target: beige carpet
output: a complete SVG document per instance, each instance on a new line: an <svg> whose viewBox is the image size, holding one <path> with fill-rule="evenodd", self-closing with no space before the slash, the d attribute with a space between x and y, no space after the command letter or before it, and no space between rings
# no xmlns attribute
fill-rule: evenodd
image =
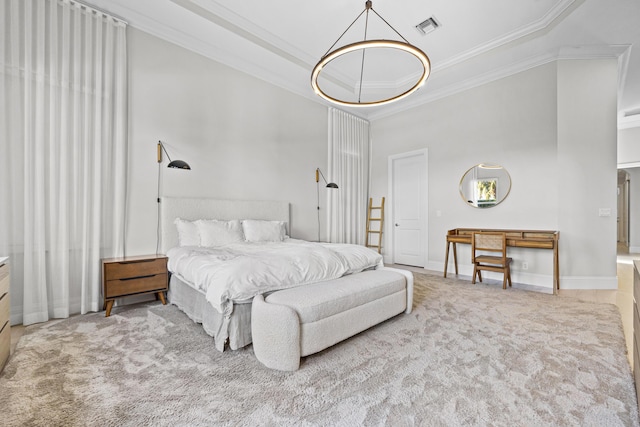
<svg viewBox="0 0 640 427"><path fill-rule="evenodd" d="M27 328L12 358L0 378L0 426L143 426L256 425L529 426L638 426L638 416L631 372L625 356L625 346L619 312L614 305L587 303L514 289L502 290L500 285L472 285L467 282L416 273L415 309L412 314L399 316L323 352L304 359L300 371L285 373L265 369L254 357L250 346L240 351L218 353L207 335L174 307L152 303L116 309L109 319L98 313Z"/></svg>

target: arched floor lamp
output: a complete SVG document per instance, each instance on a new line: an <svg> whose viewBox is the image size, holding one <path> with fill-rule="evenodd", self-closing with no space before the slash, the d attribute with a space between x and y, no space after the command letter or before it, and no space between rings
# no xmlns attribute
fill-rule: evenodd
<svg viewBox="0 0 640 427"><path fill-rule="evenodd" d="M161 198L160 200L161 186L161 165L163 158L162 153L164 152L167 157L169 161L168 168L174 168L187 170L191 170L190 165L184 161L180 160L172 160L169 155L162 141L158 141L157 148L158 175L157 186L157 233L156 254L160 253L159 252L160 228L160 206Z"/></svg>
<svg viewBox="0 0 640 427"><path fill-rule="evenodd" d="M315 178L317 186L317 210L318 232L318 241L319 243L321 238L320 235L320 208L319 187L319 179L321 176L326 185L326 188L339 189L338 185L332 182L328 182L321 171L320 168L316 168L315 174Z"/></svg>

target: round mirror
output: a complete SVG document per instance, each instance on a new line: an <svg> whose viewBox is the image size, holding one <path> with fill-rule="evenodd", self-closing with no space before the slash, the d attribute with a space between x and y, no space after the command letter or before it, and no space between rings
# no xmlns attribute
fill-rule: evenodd
<svg viewBox="0 0 640 427"><path fill-rule="evenodd" d="M464 201L471 206L478 208L486 208L495 206L503 201L509 194L511 187L511 179L509 173L502 166L493 164L481 163L467 170L461 179L459 188L460 194Z"/></svg>

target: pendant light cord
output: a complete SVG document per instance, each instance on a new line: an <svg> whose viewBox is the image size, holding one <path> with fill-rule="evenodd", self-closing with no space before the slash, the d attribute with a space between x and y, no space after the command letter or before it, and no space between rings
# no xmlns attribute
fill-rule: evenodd
<svg viewBox="0 0 640 427"><path fill-rule="evenodd" d="M408 40L403 37L398 31L381 16L371 7L371 10L388 26L401 38L408 44L409 44Z"/></svg>
<svg viewBox="0 0 640 427"><path fill-rule="evenodd" d="M362 49L362 56L361 65L360 80L358 97L358 101L360 104L361 100L361 96L363 80L364 65L366 49ZM367 7L366 9L365 27L363 40L366 41L367 39L368 22L369 8L371 7Z"/></svg>
<svg viewBox="0 0 640 427"><path fill-rule="evenodd" d="M366 42L366 35L367 31L366 28L368 24L368 13L369 9L372 11L405 42L409 44L408 40L405 38L390 24L380 15L378 14L372 6L369 6L364 9L338 38L325 53L322 57L323 58L331 51L340 40L358 20L365 12L367 13L366 17L365 30L365 35L364 39Z"/></svg>
<svg viewBox="0 0 640 427"><path fill-rule="evenodd" d="M364 9L348 27L338 38L325 53L322 57L323 58L327 55L340 40L349 30L362 15L368 9Z"/></svg>

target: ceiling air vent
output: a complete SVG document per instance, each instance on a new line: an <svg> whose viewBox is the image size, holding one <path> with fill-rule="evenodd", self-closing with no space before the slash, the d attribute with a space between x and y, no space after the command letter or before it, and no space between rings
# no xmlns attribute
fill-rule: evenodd
<svg viewBox="0 0 640 427"><path fill-rule="evenodd" d="M439 27L440 25L433 15L432 17L431 17L415 26L416 29L423 35L425 35L433 31Z"/></svg>

